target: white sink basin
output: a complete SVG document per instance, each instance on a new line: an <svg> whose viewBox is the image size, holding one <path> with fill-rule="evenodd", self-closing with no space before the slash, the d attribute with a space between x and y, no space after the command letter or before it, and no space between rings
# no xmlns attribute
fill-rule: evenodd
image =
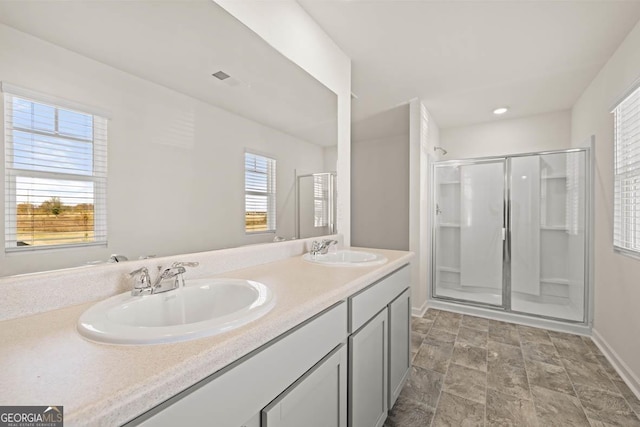
<svg viewBox="0 0 640 427"><path fill-rule="evenodd" d="M199 279L187 281L187 286L174 290L149 296L131 296L130 292L115 296L96 304L83 313L78 322L78 332L88 339L101 342L117 344L151 344L184 341L213 335L231 330L254 320L266 314L275 305L275 297L268 287L258 282L236 279Z"/></svg>
<svg viewBox="0 0 640 427"><path fill-rule="evenodd" d="M371 266L383 264L387 262L387 258L383 256L369 252L344 249L322 255L314 255L307 253L303 255L303 259L306 261L331 266Z"/></svg>

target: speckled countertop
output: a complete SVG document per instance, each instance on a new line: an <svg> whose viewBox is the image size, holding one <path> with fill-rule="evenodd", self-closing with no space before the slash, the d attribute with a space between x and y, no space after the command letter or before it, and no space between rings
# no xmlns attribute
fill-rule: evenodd
<svg viewBox="0 0 640 427"><path fill-rule="evenodd" d="M224 273L213 277L241 278L262 282L274 290L278 303L267 315L242 327L220 335L179 343L142 346L127 346L100 344L84 340L76 330L76 323L80 315L94 303L77 305L22 318L0 322L0 405L64 405L65 425L119 425L134 418L332 305L411 261L412 253L377 249L368 251L384 254L388 260L385 265L369 267L329 267L305 262L300 256Z"/></svg>

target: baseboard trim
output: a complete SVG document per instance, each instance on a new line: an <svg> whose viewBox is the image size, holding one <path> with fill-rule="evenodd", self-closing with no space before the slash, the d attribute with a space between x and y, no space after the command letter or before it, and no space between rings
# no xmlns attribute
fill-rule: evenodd
<svg viewBox="0 0 640 427"><path fill-rule="evenodd" d="M426 301L419 307L412 307L411 312L412 312L412 316L417 317L421 317L426 313L428 306L428 301Z"/></svg>
<svg viewBox="0 0 640 427"><path fill-rule="evenodd" d="M618 355L615 351L595 328L592 331L592 338L594 342L614 368L627 385L636 396L640 400L640 380L638 377Z"/></svg>

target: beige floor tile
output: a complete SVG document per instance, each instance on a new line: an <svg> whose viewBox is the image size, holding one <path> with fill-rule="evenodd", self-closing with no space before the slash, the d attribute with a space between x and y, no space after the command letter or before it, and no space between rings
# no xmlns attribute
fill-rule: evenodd
<svg viewBox="0 0 640 427"><path fill-rule="evenodd" d="M481 404L444 392L443 392L431 427L458 427L463 426L467 427L480 426L484 426L484 409L485 405Z"/></svg>
<svg viewBox="0 0 640 427"><path fill-rule="evenodd" d="M456 334L445 331L440 329L432 328L429 332L425 338L426 343L432 344L445 343L454 343L456 340Z"/></svg>
<svg viewBox="0 0 640 427"><path fill-rule="evenodd" d="M447 392L473 401L484 405L486 400L486 393L487 384L486 373L460 365L451 363L445 376L443 390Z"/></svg>
<svg viewBox="0 0 640 427"><path fill-rule="evenodd" d="M570 380L568 375L563 367L536 361L526 361L526 369L530 386L537 386L568 394L575 396L573 385Z"/></svg>
<svg viewBox="0 0 640 427"><path fill-rule="evenodd" d="M403 396L399 396L394 406L390 411L384 425L386 427L420 427L429 426L433 418L435 411L435 409L428 406L424 403L408 399Z"/></svg>
<svg viewBox="0 0 640 427"><path fill-rule="evenodd" d="M523 367L524 369L524 358L520 347L518 347L498 342L490 341L488 343L488 365L507 365Z"/></svg>
<svg viewBox="0 0 640 427"><path fill-rule="evenodd" d="M423 343L417 353L413 361L413 364L422 368L429 369L444 374L446 373L453 352L454 344L450 343L445 343L431 344Z"/></svg>
<svg viewBox="0 0 640 427"><path fill-rule="evenodd" d="M570 340L560 339L552 337L551 339L561 358L573 360L577 362L594 363L598 363L597 357L589 349L579 337L573 336L577 338L577 340Z"/></svg>
<svg viewBox="0 0 640 427"><path fill-rule="evenodd" d="M489 363L487 375L487 387L494 390L523 399L531 399L527 374L524 366L517 366L505 364L495 364Z"/></svg>
<svg viewBox="0 0 640 427"><path fill-rule="evenodd" d="M534 405L532 401L519 398L509 395L504 394L494 390L488 389L486 403L486 427L493 426L533 427L538 426Z"/></svg>
<svg viewBox="0 0 640 427"><path fill-rule="evenodd" d="M578 362L567 359L562 359L563 364L571 380L574 385L582 385L602 390L606 390L613 393L619 393L618 389L615 386L601 366L597 364L585 362Z"/></svg>
<svg viewBox="0 0 640 427"><path fill-rule="evenodd" d="M602 355L602 353L595 343L594 342L590 337L582 336L581 337L581 338L584 343L594 355Z"/></svg>
<svg viewBox="0 0 640 427"><path fill-rule="evenodd" d="M633 392L627 385L624 381L620 380L621 381L614 381L614 383L631 408L635 413L640 418L640 401Z"/></svg>
<svg viewBox="0 0 640 427"><path fill-rule="evenodd" d="M461 325L468 328L476 329L484 331L488 331L489 325L489 320L484 318L473 316L467 315L463 315Z"/></svg>
<svg viewBox="0 0 640 427"><path fill-rule="evenodd" d="M411 334L411 352L414 353L418 351L426 335L421 334L413 332Z"/></svg>
<svg viewBox="0 0 640 427"><path fill-rule="evenodd" d="M456 342L482 348L487 348L488 335L487 331L469 328L461 326L459 330L457 335Z"/></svg>
<svg viewBox="0 0 640 427"><path fill-rule="evenodd" d="M590 425L588 420L577 397L576 397L535 386L531 388L539 424L541 426L584 427Z"/></svg>
<svg viewBox="0 0 640 427"><path fill-rule="evenodd" d="M433 329L437 329L445 331L453 334L457 334L461 321L459 318L452 317L439 314L436 318L433 325Z"/></svg>
<svg viewBox="0 0 640 427"><path fill-rule="evenodd" d="M622 381L621 377L619 375L615 369L604 355L596 355L597 360L600 365L613 381Z"/></svg>
<svg viewBox="0 0 640 427"><path fill-rule="evenodd" d="M430 308L430 309L427 310L423 316L423 318L430 320L435 320L436 317L440 310Z"/></svg>
<svg viewBox="0 0 640 427"><path fill-rule="evenodd" d="M584 408L586 415L591 419L613 425L626 426L640 426L640 421L636 415L631 409L626 400L620 394L615 394L585 386L580 385L576 385L576 389L579 398Z"/></svg>
<svg viewBox="0 0 640 427"><path fill-rule="evenodd" d="M520 340L518 332L516 326L512 324L503 323L497 324L492 323L489 325L488 336L489 340L511 345L518 346L520 345Z"/></svg>
<svg viewBox="0 0 640 427"><path fill-rule="evenodd" d="M487 371L487 350L484 348L471 346L467 344L456 342L454 346L454 349L452 357L452 363L454 363L485 372Z"/></svg>
<svg viewBox="0 0 640 427"><path fill-rule="evenodd" d="M412 317L411 322L411 327L412 331L421 334L427 334L433 325L433 321L417 317Z"/></svg>
<svg viewBox="0 0 640 427"><path fill-rule="evenodd" d="M555 346L546 344L530 342L523 342L521 348L525 360L530 360L542 362L559 366L562 366L560 358Z"/></svg>
<svg viewBox="0 0 640 427"><path fill-rule="evenodd" d="M451 312L447 311L442 311L439 313L439 317L454 320L461 320L463 316L462 314L458 313Z"/></svg>
<svg viewBox="0 0 640 427"><path fill-rule="evenodd" d="M420 402L432 408L437 406L442 386L444 375L431 370L421 368L416 366L412 366L410 375L408 380L400 395L403 398Z"/></svg>
<svg viewBox="0 0 640 427"><path fill-rule="evenodd" d="M543 329L530 327L521 325L517 325L517 329L519 333L521 342L529 342L536 343L547 344L551 345L552 343L549 336L547 331Z"/></svg>

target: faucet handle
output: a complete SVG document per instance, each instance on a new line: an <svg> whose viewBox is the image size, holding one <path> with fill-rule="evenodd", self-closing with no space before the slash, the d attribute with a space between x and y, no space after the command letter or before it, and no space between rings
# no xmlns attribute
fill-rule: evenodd
<svg viewBox="0 0 640 427"><path fill-rule="evenodd" d="M151 279L147 267L142 267L129 273L129 278L135 278L134 288L132 291L132 295L139 295L141 291L146 290L151 290Z"/></svg>
<svg viewBox="0 0 640 427"><path fill-rule="evenodd" d="M199 266L199 262L175 262L172 264L172 268L183 267L195 267Z"/></svg>
<svg viewBox="0 0 640 427"><path fill-rule="evenodd" d="M140 268L135 270L129 273L129 277L133 278L138 275L140 275L144 278L148 276L149 274L148 270L146 267L142 267Z"/></svg>

